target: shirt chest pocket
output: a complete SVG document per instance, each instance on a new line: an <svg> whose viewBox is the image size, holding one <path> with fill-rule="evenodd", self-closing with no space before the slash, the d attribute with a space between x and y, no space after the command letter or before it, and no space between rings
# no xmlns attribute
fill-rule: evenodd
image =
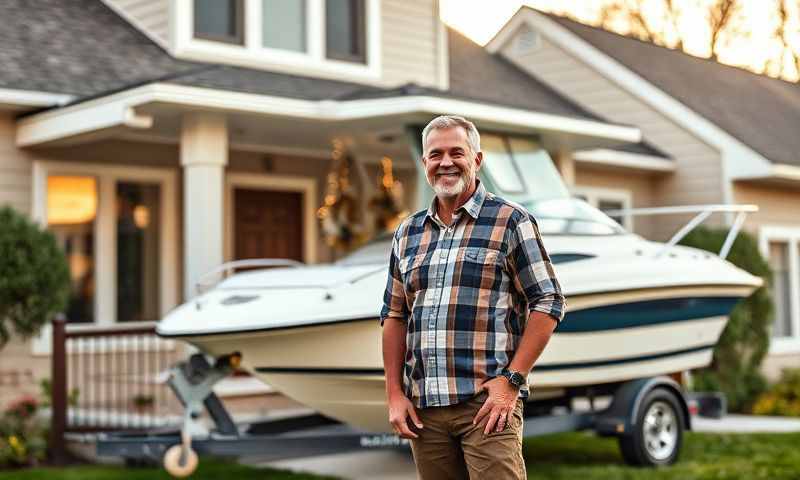
<svg viewBox="0 0 800 480"><path fill-rule="evenodd" d="M485 289L498 288L501 279L503 258L499 251L493 249L480 247L465 247L460 249L456 258L456 263L454 273L454 280L459 286L480 289Z"/></svg>

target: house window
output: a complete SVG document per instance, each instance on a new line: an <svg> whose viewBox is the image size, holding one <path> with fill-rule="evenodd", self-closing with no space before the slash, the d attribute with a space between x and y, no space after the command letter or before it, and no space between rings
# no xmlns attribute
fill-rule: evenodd
<svg viewBox="0 0 800 480"><path fill-rule="evenodd" d="M582 200L597 208L605 213L632 208L632 196L630 191L605 188L576 186L572 190L572 196ZM631 215L622 215L616 213L608 216L629 231L633 231L633 223Z"/></svg>
<svg viewBox="0 0 800 480"><path fill-rule="evenodd" d="M307 51L306 40L306 2L302 0L263 0L262 9L262 39L264 47L301 52Z"/></svg>
<svg viewBox="0 0 800 480"><path fill-rule="evenodd" d="M98 198L97 179L91 176L50 176L47 180L47 227L56 237L65 254L69 266L71 286L67 308L65 313L70 323L92 323L95 319L94 307L95 303L95 225L97 217Z"/></svg>
<svg viewBox="0 0 800 480"><path fill-rule="evenodd" d="M158 184L119 181L116 185L116 235L117 253L116 257L117 271L117 322L146 321L160 318L160 283L159 266L161 261L159 247L161 216L160 188Z"/></svg>
<svg viewBox="0 0 800 480"><path fill-rule="evenodd" d="M327 58L365 64L366 62L366 20L364 0L327 0L325 6L325 24L326 54Z"/></svg>
<svg viewBox="0 0 800 480"><path fill-rule="evenodd" d="M240 45L244 45L244 9L243 0L194 0L194 34L196 38Z"/></svg>
<svg viewBox="0 0 800 480"><path fill-rule="evenodd" d="M773 276L770 289L774 304L774 318L771 331L773 340L770 345L770 350L775 353L788 352L800 352L800 228L794 227L762 227L760 233L760 245L762 254L767 258L771 268Z"/></svg>

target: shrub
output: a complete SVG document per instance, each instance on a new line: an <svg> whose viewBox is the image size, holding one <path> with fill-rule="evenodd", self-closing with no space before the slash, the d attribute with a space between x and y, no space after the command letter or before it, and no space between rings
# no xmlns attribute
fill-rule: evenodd
<svg viewBox="0 0 800 480"><path fill-rule="evenodd" d="M763 279L765 286L758 289L749 297L738 303L731 313L730 318L714 350L712 364L707 368L695 372L694 390L711 390L724 392L727 398L729 410L737 412L748 412L756 398L766 389L767 383L759 369L769 345L769 328L773 314L773 302L766 286L771 281L772 273L767 262L761 255L755 238L747 232L740 232L733 245L727 258L730 262L748 272ZM702 227L694 230L682 240L680 244L718 253L728 233L728 229L711 229Z"/></svg>
<svg viewBox="0 0 800 480"><path fill-rule="evenodd" d="M26 217L9 207L0 207L0 349L9 340L13 332L23 338L27 338L38 333L41 328L57 313L65 309L69 297L70 281L68 264L52 233L42 229Z"/></svg>
<svg viewBox="0 0 800 480"><path fill-rule="evenodd" d="M792 368L790 369L783 369L779 381L766 392L760 396L753 407L753 413L763 415L796 416L800 416L800 368Z"/></svg>
<svg viewBox="0 0 800 480"><path fill-rule="evenodd" d="M0 416L0 467L14 467L34 465L43 460L46 454L48 433L46 423L37 414L39 410L39 403L33 396L23 396L9 405Z"/></svg>

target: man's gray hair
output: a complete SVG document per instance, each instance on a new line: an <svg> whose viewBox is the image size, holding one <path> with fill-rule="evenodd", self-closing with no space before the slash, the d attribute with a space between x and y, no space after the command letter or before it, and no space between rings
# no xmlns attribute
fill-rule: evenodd
<svg viewBox="0 0 800 480"><path fill-rule="evenodd" d="M443 115L435 118L427 124L422 133L422 149L424 154L427 138L430 132L434 130L438 130L461 127L466 131L467 139L468 144L474 154L480 152L480 136L478 130L472 122L460 116L452 115Z"/></svg>

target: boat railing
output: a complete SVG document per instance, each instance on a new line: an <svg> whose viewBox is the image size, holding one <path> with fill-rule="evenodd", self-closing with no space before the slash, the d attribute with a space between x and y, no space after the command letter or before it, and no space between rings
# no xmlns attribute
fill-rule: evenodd
<svg viewBox="0 0 800 480"><path fill-rule="evenodd" d="M307 265L302 262L290 259L274 258L265 258L263 259L245 259L226 262L213 269L206 272L200 276L195 285L196 293L201 294L209 290L232 274L236 268L269 267L292 267L299 268Z"/></svg>
<svg viewBox="0 0 800 480"><path fill-rule="evenodd" d="M720 258L725 259L729 253L734 241L738 235L748 213L758 212L758 206L750 204L731 205L727 204L710 204L708 205L693 205L612 210L604 211L608 216L628 216L670 215L698 213L677 231L673 235L655 255L657 259L681 241L685 236L702 223L713 213L737 213L718 254Z"/></svg>

